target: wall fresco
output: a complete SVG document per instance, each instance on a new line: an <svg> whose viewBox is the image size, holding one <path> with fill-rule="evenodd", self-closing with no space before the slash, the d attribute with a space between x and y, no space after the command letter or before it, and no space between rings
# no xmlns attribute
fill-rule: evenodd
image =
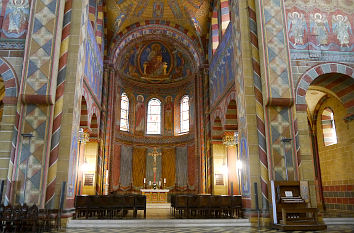
<svg viewBox="0 0 354 233"><path fill-rule="evenodd" d="M100 49L97 44L95 35L92 28L91 23L87 24L87 38L85 44L85 53L86 61L84 71L85 77L91 89L100 103L101 100L102 91L103 73L103 60L101 56L101 52Z"/></svg>
<svg viewBox="0 0 354 233"><path fill-rule="evenodd" d="M130 46L126 50L126 54L122 59L120 63L120 70L122 70L124 75L132 79L139 81L165 83L178 81L186 77L191 75L191 60L187 54L180 49L176 48L173 44L168 43L164 43L160 41L147 41L143 42L140 42Z"/></svg>
<svg viewBox="0 0 354 233"><path fill-rule="evenodd" d="M238 66L235 62L234 53L234 43L231 39L232 28L233 27L229 26L226 31L222 41L212 59L210 67L210 104L212 109L218 101L225 93L234 82L235 78L235 71Z"/></svg>
<svg viewBox="0 0 354 233"><path fill-rule="evenodd" d="M24 39L26 36L28 24L29 14L30 0L3 0L0 6L1 13L0 22L1 38L17 39ZM56 8L51 9L53 12Z"/></svg>
<svg viewBox="0 0 354 233"><path fill-rule="evenodd" d="M354 38L353 33L354 19L354 15L343 10L338 9L336 6L329 10L322 9L314 7L313 8L309 7L307 8L299 6L299 7L294 6L286 8L286 16L288 29L289 45L292 59L310 59L319 58L330 61L354 61L352 54L354 50Z"/></svg>

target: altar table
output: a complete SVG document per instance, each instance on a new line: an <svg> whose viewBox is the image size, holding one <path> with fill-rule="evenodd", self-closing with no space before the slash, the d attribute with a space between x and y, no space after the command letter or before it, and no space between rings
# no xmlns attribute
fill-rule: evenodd
<svg viewBox="0 0 354 233"><path fill-rule="evenodd" d="M141 193L146 196L146 202L149 203L167 203L167 195L169 191L169 189L141 189Z"/></svg>

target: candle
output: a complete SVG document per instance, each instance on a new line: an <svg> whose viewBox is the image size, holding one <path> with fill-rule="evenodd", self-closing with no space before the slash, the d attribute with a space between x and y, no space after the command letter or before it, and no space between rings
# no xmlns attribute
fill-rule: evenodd
<svg viewBox="0 0 354 233"><path fill-rule="evenodd" d="M166 183L166 178L164 178L164 183Z"/></svg>
<svg viewBox="0 0 354 233"><path fill-rule="evenodd" d="M149 181L149 185L151 185L151 181Z"/></svg>
<svg viewBox="0 0 354 233"><path fill-rule="evenodd" d="M159 186L161 186L161 181L159 181Z"/></svg>
<svg viewBox="0 0 354 233"><path fill-rule="evenodd" d="M144 178L144 185L146 182L146 178Z"/></svg>

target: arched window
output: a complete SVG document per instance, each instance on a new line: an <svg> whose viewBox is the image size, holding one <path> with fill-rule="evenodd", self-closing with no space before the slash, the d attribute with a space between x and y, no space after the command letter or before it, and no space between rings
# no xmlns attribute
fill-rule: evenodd
<svg viewBox="0 0 354 233"><path fill-rule="evenodd" d="M156 99L157 98L153 98L148 102L148 106L147 125L147 134L161 134L161 104L160 100Z"/></svg>
<svg viewBox="0 0 354 233"><path fill-rule="evenodd" d="M181 100L180 104L180 108L181 114L180 113L181 119L181 133L184 133L189 132L189 96L185 95Z"/></svg>
<svg viewBox="0 0 354 233"><path fill-rule="evenodd" d="M120 125L120 130L123 131L129 131L129 100L126 94L127 93L122 93L121 98L121 108Z"/></svg>
<svg viewBox="0 0 354 233"><path fill-rule="evenodd" d="M335 126L334 117L333 111L329 108L325 108L321 116L321 120L323 133L324 141L325 146L329 146L332 145L337 144L337 139Z"/></svg>

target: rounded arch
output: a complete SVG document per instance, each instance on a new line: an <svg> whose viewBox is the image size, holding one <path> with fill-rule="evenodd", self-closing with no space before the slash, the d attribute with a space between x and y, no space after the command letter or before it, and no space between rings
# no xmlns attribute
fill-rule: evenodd
<svg viewBox="0 0 354 233"><path fill-rule="evenodd" d="M212 130L211 132L212 140L214 143L217 142L222 142L223 134L223 127L222 122L220 116L216 116L212 122Z"/></svg>
<svg viewBox="0 0 354 233"><path fill-rule="evenodd" d="M344 64L338 63L322 63L311 68L304 73L300 78L297 84L296 91L296 101L297 109L306 110L306 99L305 99L307 91L309 88L315 81L317 86L322 80L317 79L324 76L322 75L337 74L341 74L343 77L339 80L333 80L333 86L338 84L340 82L345 81L349 85L344 85L336 86L334 93L339 97L346 108L349 116L354 115L354 96L349 98L347 97L348 93L352 92L352 88L354 87L354 72L353 68ZM331 85L327 85L327 87L331 87Z"/></svg>
<svg viewBox="0 0 354 233"><path fill-rule="evenodd" d="M151 35L159 35L163 37L171 38L185 46L193 56L194 60L196 61L197 67L203 62L203 52L200 45L197 36L189 36L194 34L190 32L186 29L181 26L168 21L161 21L159 22L146 20L142 22L138 22L127 27L119 33L114 36L111 43L110 48L111 54L109 55L111 64L117 64L117 59L121 51L127 44L136 39L144 36Z"/></svg>
<svg viewBox="0 0 354 233"><path fill-rule="evenodd" d="M81 108L80 123L80 127L83 127L88 128L89 125L88 110L87 102L84 96L82 96L81 103Z"/></svg>
<svg viewBox="0 0 354 233"><path fill-rule="evenodd" d="M232 99L231 99L228 104L225 113L225 127L224 125L225 131L234 131L238 130L237 113L237 109L236 100Z"/></svg>
<svg viewBox="0 0 354 233"><path fill-rule="evenodd" d="M312 67L305 72L300 78L297 84L296 91L296 104L306 104L305 98L306 94L306 92L313 81L321 75L326 74L333 73L337 73L346 75L352 78L354 78L354 72L353 68L348 66L344 64L336 63L323 63Z"/></svg>
<svg viewBox="0 0 354 233"><path fill-rule="evenodd" d="M0 75L3 79L5 87L5 95L4 100L3 98L4 103L11 103L15 104L17 102L18 90L19 87L18 82L17 76L14 70L7 60L1 57L0 58Z"/></svg>
<svg viewBox="0 0 354 233"><path fill-rule="evenodd" d="M98 137L99 127L97 117L95 113L94 113L91 118L90 125L91 132L90 137L98 138L96 137Z"/></svg>

